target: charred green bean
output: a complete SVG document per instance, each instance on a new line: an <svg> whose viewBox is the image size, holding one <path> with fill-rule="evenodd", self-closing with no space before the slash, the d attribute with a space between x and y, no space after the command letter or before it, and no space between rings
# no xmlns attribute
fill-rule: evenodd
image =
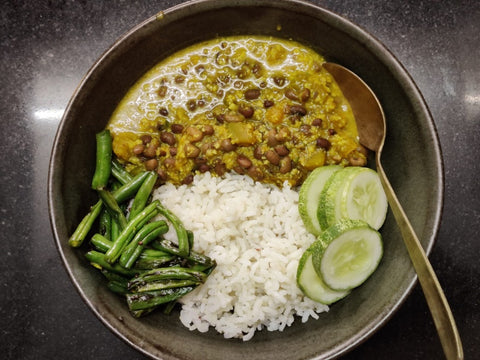
<svg viewBox="0 0 480 360"><path fill-rule="evenodd" d="M130 211L129 215L129 219L135 217L138 213L142 211L146 205L151 194L154 186L158 177L156 173L152 172L148 172L147 176L140 187L133 201Z"/></svg>
<svg viewBox="0 0 480 360"><path fill-rule="evenodd" d="M168 226L166 222L162 220L158 221L155 221L147 224L141 228L130 242L123 251L119 261L120 265L126 268L131 268L135 262L146 245L153 240L157 238L168 231Z"/></svg>
<svg viewBox="0 0 480 360"><path fill-rule="evenodd" d="M94 190L98 190L106 188L111 174L112 148L112 138L109 130L104 130L96 134L96 166L91 186Z"/></svg>

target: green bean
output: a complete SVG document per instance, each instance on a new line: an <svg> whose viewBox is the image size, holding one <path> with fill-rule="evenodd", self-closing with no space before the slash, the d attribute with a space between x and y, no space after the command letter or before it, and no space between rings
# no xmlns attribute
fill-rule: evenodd
<svg viewBox="0 0 480 360"><path fill-rule="evenodd" d="M110 191L106 190L97 190L97 194L98 193L107 210L110 212L111 216L117 220L119 224L121 229L124 229L127 225L127 220L124 213L113 195Z"/></svg>
<svg viewBox="0 0 480 360"><path fill-rule="evenodd" d="M179 288L189 286L196 286L202 283L197 280L190 280L184 279L186 280L169 280L152 282L146 283L135 288L135 293L140 293L159 290L168 289Z"/></svg>
<svg viewBox="0 0 480 360"><path fill-rule="evenodd" d="M132 311L131 309L130 313L133 317L138 318L142 317L143 316L147 315L153 311L158 307L154 306L152 307L140 310L136 310Z"/></svg>
<svg viewBox="0 0 480 360"><path fill-rule="evenodd" d="M107 288L111 291L118 294L124 295L130 292L127 290L129 289L125 288L124 284L113 280L107 283Z"/></svg>
<svg viewBox="0 0 480 360"><path fill-rule="evenodd" d="M100 199L96 204L92 206L90 211L85 216L69 239L69 245L73 247L79 247L81 245L88 234L93 224L99 215L103 206L103 203ZM122 186L113 192L113 196L118 203L121 203L134 196L148 174L147 172L143 172L134 177L131 182ZM112 227L116 226L112 222Z"/></svg>
<svg viewBox="0 0 480 360"><path fill-rule="evenodd" d="M135 311L139 310L146 309L170 302L176 300L181 297L185 295L195 289L195 286L188 286L179 288L167 289L141 293L139 294L135 293L126 295L127 303L130 311Z"/></svg>
<svg viewBox="0 0 480 360"><path fill-rule="evenodd" d="M128 279L116 273L109 271L105 269L102 269L102 274L106 277L108 281L107 286L110 290L116 293L123 294L129 293L128 288Z"/></svg>
<svg viewBox="0 0 480 360"><path fill-rule="evenodd" d="M107 252L110 247L112 246L113 242L108 239L104 236L98 233L97 233L92 236L91 241L92 245L99 251L103 253Z"/></svg>
<svg viewBox="0 0 480 360"><path fill-rule="evenodd" d="M166 304L163 312L165 313L163 314L169 315L174 308L177 302L176 301L172 301Z"/></svg>
<svg viewBox="0 0 480 360"><path fill-rule="evenodd" d="M112 223L111 215L106 209L102 209L99 220L99 232L108 240L112 239L111 238L111 221Z"/></svg>
<svg viewBox="0 0 480 360"><path fill-rule="evenodd" d="M89 233L92 226L102 209L102 202L98 201L84 217L74 232L69 239L69 245L73 247L77 247L81 246L88 233Z"/></svg>
<svg viewBox="0 0 480 360"><path fill-rule="evenodd" d="M160 203L159 204L160 214L164 216L168 220L169 220L172 225L175 229L178 241L178 255L182 257L187 257L190 252L190 245L189 247L190 242L188 238L187 230L185 228L183 224L178 217Z"/></svg>
<svg viewBox="0 0 480 360"><path fill-rule="evenodd" d="M133 201L129 214L129 218L135 217L138 213L142 211L146 205L158 177L157 173L153 172L149 172L146 178L139 189Z"/></svg>
<svg viewBox="0 0 480 360"><path fill-rule="evenodd" d="M135 263L133 267L136 269L151 269L161 267L168 265L178 265L179 263L178 259L181 259L173 255L157 250L151 249L143 249Z"/></svg>
<svg viewBox="0 0 480 360"><path fill-rule="evenodd" d="M162 268L153 269L149 271L143 273L139 276L131 280L128 285L129 289L137 289L136 292L140 288L147 285L147 284L164 282L166 286L170 281L174 281L187 280L192 281L197 284L205 282L206 278L206 274L202 272L193 270L188 268L180 267L168 267ZM186 286L185 284L180 286Z"/></svg>
<svg viewBox="0 0 480 360"><path fill-rule="evenodd" d="M111 265L105 258L105 254L97 251L91 250L85 254L86 257L92 265L100 269L105 269L111 272L126 276L132 277L142 272L141 270L136 270L126 269L122 267L118 264Z"/></svg>
<svg viewBox="0 0 480 360"><path fill-rule="evenodd" d="M118 222L114 219L112 219L111 226L111 239L112 243L116 241L116 240L119 236L121 231Z"/></svg>
<svg viewBox="0 0 480 360"><path fill-rule="evenodd" d="M157 214L159 210L158 207L159 201L155 201L150 204L140 213L128 222L127 226L124 228L118 237L113 243L112 247L107 251L106 256L106 260L111 264L115 262L121 254L124 248L131 240L135 235L138 230L150 219Z"/></svg>
<svg viewBox="0 0 480 360"><path fill-rule="evenodd" d="M189 248L192 249L194 245L194 234L191 230L187 230L187 236L189 244Z"/></svg>
<svg viewBox="0 0 480 360"><path fill-rule="evenodd" d="M128 183L113 191L113 195L117 203L122 203L127 200L135 196L136 193L140 187L147 176L149 172L141 172L134 177L131 182Z"/></svg>
<svg viewBox="0 0 480 360"><path fill-rule="evenodd" d="M161 240L156 240L151 243L151 246L155 249L169 253L175 255L180 256L180 254L177 246L170 241L163 239ZM204 265L207 269L216 265L215 261L209 257L205 255L199 254L192 250L189 255L184 258L194 263Z"/></svg>
<svg viewBox="0 0 480 360"><path fill-rule="evenodd" d="M130 182L133 178L123 167L118 161L117 159L113 159L112 162L112 175L123 185L124 185Z"/></svg>
<svg viewBox="0 0 480 360"><path fill-rule="evenodd" d="M151 241L157 238L168 231L168 226L166 222L162 220L146 224L145 226L141 228L130 242L124 249L120 257L119 264L126 268L131 268L135 262L146 245Z"/></svg>
<svg viewBox="0 0 480 360"><path fill-rule="evenodd" d="M128 285L129 279L119 274L109 271L105 269L100 270L107 280L111 281L115 281L123 283L124 285L128 287Z"/></svg>
<svg viewBox="0 0 480 360"><path fill-rule="evenodd" d="M93 178L91 187L96 190L103 189L107 186L111 173L112 147L112 138L110 132L106 129L96 134L96 166Z"/></svg>

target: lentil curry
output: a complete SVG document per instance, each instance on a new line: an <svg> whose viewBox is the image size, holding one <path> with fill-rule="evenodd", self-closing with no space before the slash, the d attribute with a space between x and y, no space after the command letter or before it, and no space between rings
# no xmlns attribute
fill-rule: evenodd
<svg viewBox="0 0 480 360"><path fill-rule="evenodd" d="M255 180L281 185L286 181L292 186L300 185L311 170L327 164L366 165L366 150L359 144L355 121L349 105L331 75L322 67L323 57L299 43L281 39L249 36L221 38L194 45L167 58L148 72L133 86L114 112L108 126L113 136L113 151L132 173L145 169L157 171L161 180L179 184L189 184L195 173L209 171L220 176L230 170L251 176Z"/></svg>

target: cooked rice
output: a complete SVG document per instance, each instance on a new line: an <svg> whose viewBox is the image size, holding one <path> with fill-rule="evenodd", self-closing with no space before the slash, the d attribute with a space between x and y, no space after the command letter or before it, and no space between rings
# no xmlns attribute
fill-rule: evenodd
<svg viewBox="0 0 480 360"><path fill-rule="evenodd" d="M193 184L176 187L169 183L156 190L154 197L159 200L182 220L187 228L195 233L194 250L212 257L218 265L205 283L183 298L180 318L183 324L190 329L206 333L211 325L226 338L241 338L245 341L251 339L256 331L264 328L270 331L283 330L292 324L296 315L304 322L310 317L318 319L317 313L328 311L328 306L317 303L305 297L296 285L296 274L298 262L304 250L316 239L306 231L298 212L298 193L285 184L283 188L254 182L251 178L234 174L227 174L222 178L211 176L209 172L195 177Z"/></svg>

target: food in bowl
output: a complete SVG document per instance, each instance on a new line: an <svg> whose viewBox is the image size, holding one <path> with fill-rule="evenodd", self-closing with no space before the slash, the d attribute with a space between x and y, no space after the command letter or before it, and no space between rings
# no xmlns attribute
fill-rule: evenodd
<svg viewBox="0 0 480 360"><path fill-rule="evenodd" d="M299 316L305 321L328 309L330 302L310 296L307 282L297 279L302 271L302 254L312 255L309 278L318 281L324 248L315 253L312 249L318 234L310 230L298 210L299 202L298 188L313 170L329 165L337 167L366 165L366 151L359 143L354 118L347 101L331 76L322 67L323 57L296 42L262 37L233 37L214 40L199 44L175 54L152 69L133 86L114 112L106 130L99 135L109 134L108 156L97 153L97 169L93 181L101 199L93 209L99 217L102 205L107 210L102 213L120 228L115 236L110 228L108 238L104 229L91 238L96 250L87 253L87 259L104 273L111 289L125 295L132 314L139 317L163 304L169 313L177 301L182 304L180 319L191 330L207 331L211 326L228 338L234 337L249 341L258 329L282 330ZM127 197L118 196L121 188L133 183L138 187ZM103 163L104 169L113 166L99 183L95 181ZM352 223L352 229L370 229L367 223ZM361 284L368 276L358 278L348 290ZM73 235L70 243L78 247L82 240L78 241ZM349 257L356 251L349 241ZM144 267L148 257L154 265ZM115 181L120 182L120 189L115 189ZM115 157L112 163L110 158L112 149ZM362 257L371 255L363 250ZM131 205L119 204L131 200Z"/></svg>
<svg viewBox="0 0 480 360"><path fill-rule="evenodd" d="M208 171L220 175L232 170L240 174L246 174L256 180L282 186L286 180L292 186L300 185L310 170L326 164L366 165L365 149L359 144L355 121L349 105L330 74L321 67L324 58L302 44L282 39L253 36L239 36L211 40L187 48L165 59L144 75L131 89L114 112L108 125L113 135L113 148L115 153L126 165L128 170L134 172L145 169L157 171L161 179L175 184L190 183L195 173Z"/></svg>

